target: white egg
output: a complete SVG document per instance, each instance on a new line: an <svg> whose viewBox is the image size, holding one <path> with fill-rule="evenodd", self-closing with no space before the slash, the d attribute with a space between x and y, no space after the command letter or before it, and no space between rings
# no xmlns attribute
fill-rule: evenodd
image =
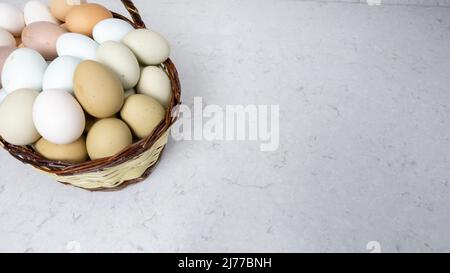
<svg viewBox="0 0 450 273"><path fill-rule="evenodd" d="M22 11L16 7L10 4L6 3L0 3L0 28L6 30L15 36L20 36L20 35L22 31L25 26L24 17Z"/></svg>
<svg viewBox="0 0 450 273"><path fill-rule="evenodd" d="M119 77L125 90L132 88L136 86L139 80L140 76L140 67L138 62L134 54L128 47L123 44L119 42L112 41L108 41L100 45L97 50L97 61L105 65L115 72Z"/></svg>
<svg viewBox="0 0 450 273"><path fill-rule="evenodd" d="M12 52L6 60L3 68L1 77L2 85L6 92L10 93L18 89L27 88L38 91L42 91L42 82L45 71L47 67L47 63L43 57L35 50L27 48L20 48Z"/></svg>
<svg viewBox="0 0 450 273"><path fill-rule="evenodd" d="M13 35L7 31L3 29L0 29L0 47L4 47L2 46L9 47L15 47L16 45L16 41Z"/></svg>
<svg viewBox="0 0 450 273"><path fill-rule="evenodd" d="M29 89L20 89L6 97L0 106L0 135L8 142L14 145L29 145L37 141L40 137L40 136L33 123L32 114L33 104L39 93L37 91Z"/></svg>
<svg viewBox="0 0 450 273"><path fill-rule="evenodd" d="M158 65L162 63L168 59L170 54L170 48L169 44L165 38L158 33L147 29L137 29L127 34L122 41L125 45L129 47L137 57L140 63L146 65Z"/></svg>
<svg viewBox="0 0 450 273"><path fill-rule="evenodd" d="M149 66L142 69L140 81L137 86L138 93L147 95L152 97L165 107L169 105L171 97L171 83L169 78L166 72L162 69L156 66Z"/></svg>
<svg viewBox="0 0 450 273"><path fill-rule="evenodd" d="M107 41L114 41L119 42L130 32L135 29L132 25L127 22L123 20L114 18L109 18L111 19L106 19L101 21L94 27L93 32L93 36L96 41L101 44Z"/></svg>
<svg viewBox="0 0 450 273"><path fill-rule="evenodd" d="M29 1L25 4L24 11L24 18L26 25L28 25L34 22L45 21L45 22L49 22L57 24L59 24L59 22L52 14L49 7L43 3L39 1Z"/></svg>
<svg viewBox="0 0 450 273"><path fill-rule="evenodd" d="M43 82L43 90L54 89L58 89L73 93L73 80L75 71L78 64L82 62L82 60L78 58L71 56L61 56L51 62L46 71L44 75Z"/></svg>
<svg viewBox="0 0 450 273"><path fill-rule="evenodd" d="M51 90L46 90L39 94L34 104L33 111L33 120L37 130L45 139L55 144L66 145L74 142L83 134L85 127L85 117L83 109L74 97L70 94L62 90L50 89Z"/></svg>
<svg viewBox="0 0 450 273"><path fill-rule="evenodd" d="M96 60L96 51L99 45L99 44L89 37L81 34L75 33L65 33L58 38L56 48L57 46L57 50L58 56L71 56L76 57L82 60Z"/></svg>

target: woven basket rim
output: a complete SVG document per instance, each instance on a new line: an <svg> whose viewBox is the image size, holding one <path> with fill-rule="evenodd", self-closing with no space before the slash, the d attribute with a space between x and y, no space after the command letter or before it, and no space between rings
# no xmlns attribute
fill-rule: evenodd
<svg viewBox="0 0 450 273"><path fill-rule="evenodd" d="M172 94L170 103L166 110L166 114L165 118L149 136L133 144L114 156L85 162L77 164L49 160L40 155L31 146L18 146L10 144L0 136L0 143L7 152L20 161L44 172L61 176L70 176L99 171L119 165L130 160L151 148L156 141L167 132L177 119L177 115L173 115L174 109L181 104L181 87L177 69L170 58L160 66L165 69L170 79L172 86ZM143 28L147 28L133 2L129 0L120 0L131 15L132 20L118 13L112 12L115 18L121 19L131 23L136 29ZM144 179L151 173L151 168L141 177L125 184L130 184L138 182Z"/></svg>

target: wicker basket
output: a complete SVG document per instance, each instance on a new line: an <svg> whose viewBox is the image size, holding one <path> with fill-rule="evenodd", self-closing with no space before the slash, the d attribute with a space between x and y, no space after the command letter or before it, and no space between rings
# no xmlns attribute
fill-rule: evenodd
<svg viewBox="0 0 450 273"><path fill-rule="evenodd" d="M14 157L22 162L31 166L51 176L59 182L88 190L115 190L120 189L128 185L142 181L148 177L160 158L168 139L169 131L172 124L176 121L176 117L172 116L173 109L181 103L181 89L177 71L175 66L169 58L162 66L168 74L172 85L172 96L170 105L167 109L165 120L158 126L150 136L134 144L118 154L111 157L83 163L79 164L72 164L47 160L35 152L32 147L16 146L9 143L0 137L0 145ZM117 13L113 13L115 17L129 22L133 24L135 28L145 28L145 25L132 1L128 0L121 0L124 5L132 17L132 21Z"/></svg>

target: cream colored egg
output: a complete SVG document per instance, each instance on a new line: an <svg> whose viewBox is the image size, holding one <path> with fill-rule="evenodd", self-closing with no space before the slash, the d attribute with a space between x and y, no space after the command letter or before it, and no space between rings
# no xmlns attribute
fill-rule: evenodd
<svg viewBox="0 0 450 273"><path fill-rule="evenodd" d="M92 160L113 156L126 148L132 144L132 135L130 130L126 124L122 121L118 119L114 118L110 118L97 121L92 127L89 132L87 138L87 150L89 155Z"/></svg>
<svg viewBox="0 0 450 273"><path fill-rule="evenodd" d="M169 58L170 52L170 47L168 42L163 36L156 32L151 30L145 29L136 29L127 34L122 41L126 45L132 50L137 57L140 63L144 65L158 65L164 62Z"/></svg>
<svg viewBox="0 0 450 273"><path fill-rule="evenodd" d="M149 66L142 69L141 77L137 86L138 93L147 95L152 97L157 100L160 104L166 108L168 107L170 102L171 96L171 83L169 78L166 72L162 69L158 67L154 66Z"/></svg>
<svg viewBox="0 0 450 273"><path fill-rule="evenodd" d="M40 136L33 122L32 110L34 102L39 94L37 91L29 89L20 89L7 96L1 104L0 107L0 135L8 142L15 145L29 145L37 141L40 137Z"/></svg>
<svg viewBox="0 0 450 273"><path fill-rule="evenodd" d="M121 117L128 125L136 136L141 139L146 137L150 135L154 130L164 119L165 115L165 111L163 107L154 99L145 95L140 94L131 96L126 100L121 112Z"/></svg>
<svg viewBox="0 0 450 273"><path fill-rule="evenodd" d="M70 163L81 163L87 161L88 157L86 146L86 140L84 136L82 136L76 141L70 144L62 145L55 144L50 142L43 138L42 138L35 144L35 148L38 153L44 157L50 160L54 161L58 161Z"/></svg>
<svg viewBox="0 0 450 273"><path fill-rule="evenodd" d="M97 50L96 57L99 62L105 65L115 72L119 77L123 85L124 89L130 89L136 86L139 80L140 76L140 67L138 62L134 54L128 47L121 43L113 41L107 41L100 45Z"/></svg>

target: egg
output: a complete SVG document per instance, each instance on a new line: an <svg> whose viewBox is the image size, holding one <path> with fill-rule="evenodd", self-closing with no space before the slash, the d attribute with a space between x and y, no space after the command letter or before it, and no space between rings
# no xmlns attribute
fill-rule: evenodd
<svg viewBox="0 0 450 273"><path fill-rule="evenodd" d="M47 67L47 63L43 57L35 50L27 48L20 48L12 52L5 61L1 77L2 85L6 92L10 93L18 89L26 88L33 89L37 91L42 91L42 82L45 71Z"/></svg>
<svg viewBox="0 0 450 273"><path fill-rule="evenodd" d="M83 60L96 60L96 51L99 45L92 39L87 36L81 34L73 33L66 33L61 35L57 41L56 45L58 56L71 56L76 57Z"/></svg>
<svg viewBox="0 0 450 273"><path fill-rule="evenodd" d="M153 66L150 66L143 68L141 77L137 86L138 93L147 95L152 97L157 100L160 104L166 108L169 106L171 97L171 83L169 78L167 74L164 70L159 67Z"/></svg>
<svg viewBox="0 0 450 273"><path fill-rule="evenodd" d="M169 58L170 52L170 48L169 44L165 38L158 33L150 30L144 29L136 29L127 34L122 41L126 45L132 50L142 64L147 66L150 65L156 65L160 64L164 62Z"/></svg>
<svg viewBox="0 0 450 273"><path fill-rule="evenodd" d="M53 161L57 161L77 164L86 161L88 157L86 146L86 140L84 136L82 136L76 141L70 144L62 145L55 144L50 142L43 138L42 138L36 143L34 147L37 152L45 158Z"/></svg>
<svg viewBox="0 0 450 273"><path fill-rule="evenodd" d="M51 0L50 8L51 12L57 19L64 22L67 14L74 6L87 3L86 2L86 0Z"/></svg>
<svg viewBox="0 0 450 273"><path fill-rule="evenodd" d="M84 61L79 64L75 72L74 79L74 89L76 97L87 113L97 118L107 118L112 116L119 112L124 102L124 91L120 79L114 72L104 65L94 61Z"/></svg>
<svg viewBox="0 0 450 273"><path fill-rule="evenodd" d="M11 53L17 49L14 47L0 47L0 87L2 87L1 81L1 77L4 64L6 60Z"/></svg>
<svg viewBox="0 0 450 273"><path fill-rule="evenodd" d="M63 145L73 143L83 134L85 126L85 118L83 110L79 104L73 96L63 90L51 89L50 90L46 90L39 94L34 104L33 111L33 120L38 132L47 140L51 142L51 143Z"/></svg>
<svg viewBox="0 0 450 273"><path fill-rule="evenodd" d="M6 46L7 47L15 47L16 45L16 41L13 35L7 31L2 29L0 29L0 47Z"/></svg>
<svg viewBox="0 0 450 273"><path fill-rule="evenodd" d="M58 25L48 22L35 22L30 24L25 27L22 33L22 41L25 47L33 49L37 51L47 60L53 60L58 56L56 46L57 41L60 36L67 32L67 31L62 28Z"/></svg>
<svg viewBox="0 0 450 273"><path fill-rule="evenodd" d="M1 28L9 32L14 36L19 36L25 26L25 23L23 14L21 10L14 6L10 4L6 3L0 3L0 28Z"/></svg>
<svg viewBox="0 0 450 273"><path fill-rule="evenodd" d="M0 135L8 142L14 145L29 145L37 141L40 137L40 136L33 122L32 113L33 105L39 93L36 91L29 89L20 89L6 97L0 106Z"/></svg>
<svg viewBox="0 0 450 273"><path fill-rule="evenodd" d="M126 101L121 111L121 117L128 125L136 136L141 139L149 136L164 119L165 115L165 111L163 107L154 99L148 96L140 94L130 96Z"/></svg>
<svg viewBox="0 0 450 273"><path fill-rule="evenodd" d="M92 36L93 30L96 24L105 19L114 18L111 12L103 6L98 4L88 3L90 4L85 4L76 6L72 8L66 16L66 20L65 21L68 29L72 32L83 34L88 36Z"/></svg>
<svg viewBox="0 0 450 273"><path fill-rule="evenodd" d="M61 56L54 60L48 67L44 75L43 82L43 90L52 89L58 89L73 93L73 84L74 74L77 67L82 61L81 59L71 56Z"/></svg>
<svg viewBox="0 0 450 273"><path fill-rule="evenodd" d="M105 65L115 72L119 77L125 90L132 88L136 86L139 80L140 76L140 67L138 62L135 56L131 50L120 42L109 41L105 42L98 47L96 57L97 61Z"/></svg>
<svg viewBox="0 0 450 273"><path fill-rule="evenodd" d="M87 138L87 150L89 155L92 160L113 156L120 152L132 144L132 134L130 130L126 124L122 121L118 119L114 118L110 118L97 121L93 126L89 132Z"/></svg>
<svg viewBox="0 0 450 273"><path fill-rule="evenodd" d="M41 21L54 23L55 24L59 24L59 23L58 19L54 17L50 11L49 7L43 3L39 1L29 1L25 4L24 11L24 16L25 24L28 25L35 22L41 22Z"/></svg>
<svg viewBox="0 0 450 273"><path fill-rule="evenodd" d="M123 20L115 18L106 19L101 21L97 24L95 26L93 30L93 37L99 44L103 43L107 41L112 41L121 42L124 37L130 32L134 30L134 27L129 23Z"/></svg>

